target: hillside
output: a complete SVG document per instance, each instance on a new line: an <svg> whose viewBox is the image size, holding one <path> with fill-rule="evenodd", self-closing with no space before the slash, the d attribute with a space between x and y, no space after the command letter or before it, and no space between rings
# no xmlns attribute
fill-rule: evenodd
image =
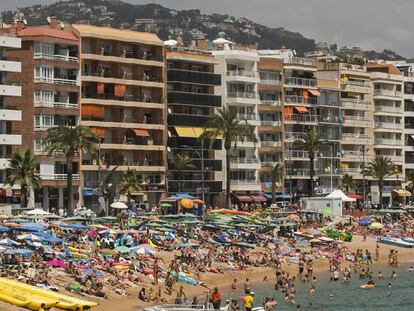
<svg viewBox="0 0 414 311"><path fill-rule="evenodd" d="M44 24L48 16L55 15L61 20L68 23L87 23L97 25L124 28L155 32L164 40L181 36L187 42L203 36L210 40L215 40L220 32L224 32L227 38L241 44L257 44L260 49L277 49L283 47L295 49L299 55L315 49L315 41L305 37L299 33L292 32L281 28L271 28L254 22L242 17L238 18L227 15L217 14L203 14L198 10L174 10L156 4L134 5L117 0L71 0L57 2L47 6L36 5L29 7L21 8L16 11L9 11L3 12L3 21L9 23L15 18L25 18L30 25ZM387 54L370 51L368 57L373 58L379 58L385 55L393 55L392 59L402 59L402 57L392 52Z"/></svg>

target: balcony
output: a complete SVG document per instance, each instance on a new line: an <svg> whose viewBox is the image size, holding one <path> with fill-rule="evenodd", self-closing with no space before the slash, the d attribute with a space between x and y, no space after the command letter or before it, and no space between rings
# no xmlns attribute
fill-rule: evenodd
<svg viewBox="0 0 414 311"><path fill-rule="evenodd" d="M254 92L228 92L227 95L227 97L231 98L235 98L252 99L257 99L257 94Z"/></svg>
<svg viewBox="0 0 414 311"><path fill-rule="evenodd" d="M174 69L168 69L167 74L168 78L168 82L181 82L198 84L211 85L217 86L221 85L221 75L208 72L194 71L190 70Z"/></svg>
<svg viewBox="0 0 414 311"><path fill-rule="evenodd" d="M264 140L261 140L260 143L262 147L281 147L281 141Z"/></svg>
<svg viewBox="0 0 414 311"><path fill-rule="evenodd" d="M234 70L230 71L227 71L226 74L229 77L242 77L257 78L259 77L259 73L254 71L238 70Z"/></svg>
<svg viewBox="0 0 414 311"><path fill-rule="evenodd" d="M379 105L375 105L375 109L374 113L380 112L389 113L395 113L402 114L403 112L403 111L402 107L388 106Z"/></svg>
<svg viewBox="0 0 414 311"><path fill-rule="evenodd" d="M261 120L260 123L261 126L268 126L275 127L279 127L281 126L281 122L280 120L276 121L272 120Z"/></svg>
<svg viewBox="0 0 414 311"><path fill-rule="evenodd" d="M39 59L55 61L63 61L68 62L79 63L79 58L77 57L70 56L66 55L54 54L56 55L41 53L35 53L34 55L34 59Z"/></svg>
<svg viewBox="0 0 414 311"><path fill-rule="evenodd" d="M22 143L22 137L21 135L11 134L0 134L0 145L21 145Z"/></svg>
<svg viewBox="0 0 414 311"><path fill-rule="evenodd" d="M345 168L341 169L342 173L345 174L349 173L354 174L362 174L362 169L358 167L359 168Z"/></svg>
<svg viewBox="0 0 414 311"><path fill-rule="evenodd" d="M281 80L277 78L272 78L266 77L268 78L261 78L260 80L260 84L271 85L275 85L277 86L281 84Z"/></svg>
<svg viewBox="0 0 414 311"><path fill-rule="evenodd" d="M292 57L288 58L284 58L283 61L285 64L289 64L307 66L316 67L316 60L308 58L295 57Z"/></svg>
<svg viewBox="0 0 414 311"><path fill-rule="evenodd" d="M375 122L375 128L378 129L390 129L399 130L403 130L404 126L405 125L401 123L383 122Z"/></svg>
<svg viewBox="0 0 414 311"><path fill-rule="evenodd" d="M310 170L305 168L295 168L293 167L292 169L288 168L286 170L286 175L287 177L291 175L291 176L300 177L308 177L310 172ZM315 168L315 170L315 176L317 173Z"/></svg>
<svg viewBox="0 0 414 311"><path fill-rule="evenodd" d="M286 104L303 105L316 105L317 103L317 98L306 97L293 95L286 95L285 98L285 102Z"/></svg>
<svg viewBox="0 0 414 311"><path fill-rule="evenodd" d="M122 62L123 58L125 63L129 63L135 60L158 62L163 63L163 56L158 56L155 51L148 50L145 52L145 48L138 48L136 49L124 49L120 50L112 49L111 51L98 49L94 49L82 54L82 58L87 59L92 59L107 60L108 58L115 57L114 61L118 62Z"/></svg>
<svg viewBox="0 0 414 311"><path fill-rule="evenodd" d="M255 179L232 179L231 182L232 185L260 185L260 181Z"/></svg>
<svg viewBox="0 0 414 311"><path fill-rule="evenodd" d="M196 125L200 127L204 126L208 123L211 118L211 116L207 116L190 114L183 114L171 113L173 114L168 114L168 125L171 126L192 126Z"/></svg>
<svg viewBox="0 0 414 311"><path fill-rule="evenodd" d="M304 132L285 132L285 140L292 141L303 139L306 135L306 133Z"/></svg>
<svg viewBox="0 0 414 311"><path fill-rule="evenodd" d="M73 85L75 86L78 85L78 81L75 79L57 78L36 77L35 77L34 80L35 83L41 83L54 84Z"/></svg>
<svg viewBox="0 0 414 311"><path fill-rule="evenodd" d="M295 160L299 159L302 160L309 160L309 152L305 151L301 151L293 150L287 153L287 155L288 158L291 158ZM315 158L317 158L317 153L315 153Z"/></svg>
<svg viewBox="0 0 414 311"><path fill-rule="evenodd" d="M181 192L187 193L198 194L200 195L202 192L202 180L182 180L180 183ZM223 190L222 185L222 181L218 181L204 180L205 193L221 193ZM174 193L178 192L178 180L174 180L168 179L168 189L169 193Z"/></svg>
<svg viewBox="0 0 414 311"><path fill-rule="evenodd" d="M272 100L264 99L260 99L260 104L270 106L281 106L281 101L279 100Z"/></svg>
<svg viewBox="0 0 414 311"><path fill-rule="evenodd" d="M241 120L245 120L258 121L259 119L257 114L250 113L244 114L242 113L238 113L237 116L237 118Z"/></svg>
<svg viewBox="0 0 414 311"><path fill-rule="evenodd" d="M21 110L4 109L0 109L0 120L9 121L21 121L22 119L22 114Z"/></svg>
<svg viewBox="0 0 414 311"><path fill-rule="evenodd" d="M8 85L0 84L0 96L21 96L21 86L12 85Z"/></svg>
<svg viewBox="0 0 414 311"><path fill-rule="evenodd" d="M317 80L315 79L300 78L294 77L285 77L285 84L286 86L297 87L312 88L316 88L317 84Z"/></svg>
<svg viewBox="0 0 414 311"><path fill-rule="evenodd" d="M17 73L21 72L21 63L19 62L4 60L0 60L0 71L7 72L17 72Z"/></svg>
<svg viewBox="0 0 414 311"><path fill-rule="evenodd" d="M217 107L221 107L221 96L214 95L201 93L194 93L186 92L172 91L168 93L168 104L181 104L194 106Z"/></svg>
<svg viewBox="0 0 414 311"><path fill-rule="evenodd" d="M388 145L398 147L402 147L402 146L404 143L403 139L390 139L378 138L374 138L374 143L377 145Z"/></svg>
<svg viewBox="0 0 414 311"><path fill-rule="evenodd" d="M340 83L341 85L341 89L346 92L365 93L371 93L372 88L371 84L367 79L366 81L358 80L359 81L353 80L341 79Z"/></svg>
<svg viewBox="0 0 414 311"><path fill-rule="evenodd" d="M375 89L374 92L374 96L378 96L395 97L401 97L403 96L402 92L392 90L384 89Z"/></svg>
<svg viewBox="0 0 414 311"><path fill-rule="evenodd" d="M371 142L371 136L367 134L351 133L342 133L342 141L344 141L344 143L357 144L370 144Z"/></svg>
<svg viewBox="0 0 414 311"><path fill-rule="evenodd" d="M298 123L311 124L315 124L318 122L319 116L317 115L305 115L297 114L293 114L291 115L286 115L285 118L285 122L288 123Z"/></svg>
<svg viewBox="0 0 414 311"><path fill-rule="evenodd" d="M372 101L367 100L363 100L355 98L341 98L342 106L343 108L347 109L364 110L368 110L372 109Z"/></svg>
<svg viewBox="0 0 414 311"><path fill-rule="evenodd" d="M34 107L52 108L56 108L73 109L78 109L79 105L75 103L61 102L55 102L39 101L35 101L34 103Z"/></svg>
<svg viewBox="0 0 414 311"><path fill-rule="evenodd" d="M231 160L231 163L246 164L254 164L259 163L259 160L256 158L234 158L234 156Z"/></svg>
<svg viewBox="0 0 414 311"><path fill-rule="evenodd" d="M345 122L343 122L343 125L346 126L355 126L368 127L372 126L372 120L373 119L362 116L346 115L344 115Z"/></svg>
<svg viewBox="0 0 414 311"><path fill-rule="evenodd" d="M67 174L42 174L41 172L40 177L43 180L67 180ZM72 176L73 180L79 180L79 174L73 174Z"/></svg>

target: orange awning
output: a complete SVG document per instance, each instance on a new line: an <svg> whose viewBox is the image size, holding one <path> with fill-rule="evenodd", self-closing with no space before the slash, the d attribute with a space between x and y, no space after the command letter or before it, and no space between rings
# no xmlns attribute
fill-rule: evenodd
<svg viewBox="0 0 414 311"><path fill-rule="evenodd" d="M309 89L309 91L312 95L316 96L320 96L320 92L316 90Z"/></svg>
<svg viewBox="0 0 414 311"><path fill-rule="evenodd" d="M93 133L100 138L105 138L105 131L104 129L96 128L90 128L91 132Z"/></svg>
<svg viewBox="0 0 414 311"><path fill-rule="evenodd" d="M133 129L133 130L136 135L136 136L140 136L149 137L150 135L148 131L147 130L137 129Z"/></svg>
<svg viewBox="0 0 414 311"><path fill-rule="evenodd" d="M92 105L81 105L81 115L84 116L92 116L98 118L103 118L104 116L104 107Z"/></svg>
<svg viewBox="0 0 414 311"><path fill-rule="evenodd" d="M295 106L295 109L300 113L308 113L308 109L306 107L300 106Z"/></svg>

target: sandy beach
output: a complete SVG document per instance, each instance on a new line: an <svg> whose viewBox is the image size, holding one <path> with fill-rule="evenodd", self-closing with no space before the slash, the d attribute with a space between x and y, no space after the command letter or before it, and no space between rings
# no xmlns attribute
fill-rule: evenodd
<svg viewBox="0 0 414 311"><path fill-rule="evenodd" d="M219 287L222 292L229 290L232 282L237 277L240 288L247 277L253 284L262 283L265 275L268 275L268 281L271 285L275 278L273 268L265 267L252 268L250 271L223 273L225 274L204 273L201 278L209 288ZM134 291L130 291L131 296L125 297L111 297L111 300L99 301L100 305L93 310L105 311L109 310L126 311L138 310L153 304L140 302L137 298L139 287ZM369 237L364 242L362 236L354 236L353 241L345 244L351 252L359 248L364 250L367 249L375 254L376 239ZM180 285L184 286L187 297L191 298L195 296L201 296L206 292L206 288L199 286L184 285L180 282L179 285L175 284L175 288ZM396 248L388 245L380 244L380 254L379 261L374 263L374 267L388 264L388 254L390 249ZM407 248L398 248L399 258L400 263L410 262L414 260L414 250ZM316 260L314 267L315 272L328 272L328 259L325 260ZM285 271L297 274L297 265L293 264L284 264ZM168 300L175 300L174 292L172 296L162 295Z"/></svg>

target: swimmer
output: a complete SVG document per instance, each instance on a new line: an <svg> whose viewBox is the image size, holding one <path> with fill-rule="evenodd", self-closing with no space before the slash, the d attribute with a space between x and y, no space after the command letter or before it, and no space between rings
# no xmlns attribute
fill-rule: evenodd
<svg viewBox="0 0 414 311"><path fill-rule="evenodd" d="M381 271L379 271L376 277L378 280L382 279L383 277L383 275Z"/></svg>
<svg viewBox="0 0 414 311"><path fill-rule="evenodd" d="M390 276L391 279L397 279L397 275L395 271L392 271L391 275Z"/></svg>
<svg viewBox="0 0 414 311"><path fill-rule="evenodd" d="M334 295L332 293L330 294L328 299L330 300L334 300Z"/></svg>
<svg viewBox="0 0 414 311"><path fill-rule="evenodd" d="M410 272L414 272L414 267L412 266L411 265L407 271Z"/></svg>
<svg viewBox="0 0 414 311"><path fill-rule="evenodd" d="M315 293L316 290L314 285L310 285L309 291L309 295L310 293L311 295Z"/></svg>
<svg viewBox="0 0 414 311"><path fill-rule="evenodd" d="M389 297L393 295L392 291L392 287L391 283L388 283L387 287L388 289L388 295Z"/></svg>

